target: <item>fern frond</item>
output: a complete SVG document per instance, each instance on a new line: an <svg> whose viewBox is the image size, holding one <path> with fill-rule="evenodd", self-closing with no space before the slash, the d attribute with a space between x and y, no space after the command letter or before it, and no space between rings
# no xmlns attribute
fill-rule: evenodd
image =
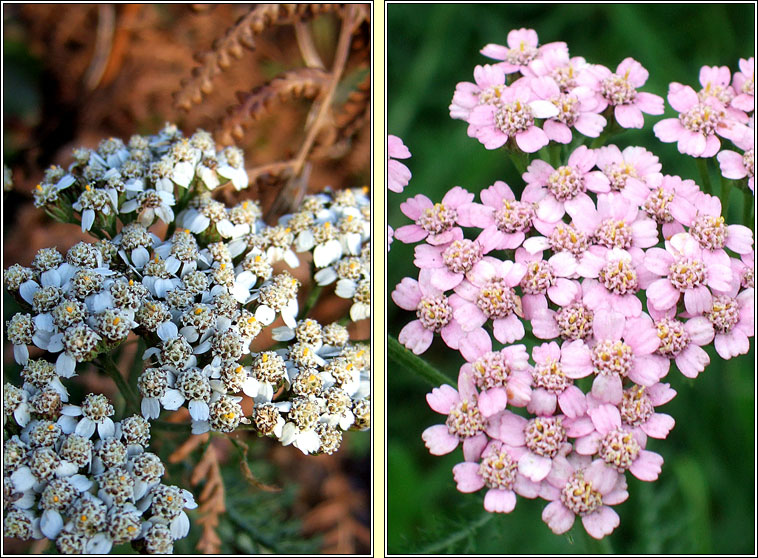
<svg viewBox="0 0 758 558"><path fill-rule="evenodd" d="M309 19L319 14L340 9L339 4L260 4L245 15L221 37L215 40L210 50L199 54L195 57L201 64L193 69L191 78L182 82L180 90L174 94L174 106L188 111L195 104L201 103L203 96L211 93L213 89L213 78L232 65L232 59L241 59L245 48L255 49L255 36L270 27Z"/></svg>
<svg viewBox="0 0 758 558"><path fill-rule="evenodd" d="M244 136L244 128L267 112L274 101L297 97L309 99L314 99L325 91L330 83L330 74L322 70L314 68L301 68L283 73L267 83L257 87L250 94L238 93L240 104L229 109L229 114L224 118L216 135L221 145L230 145Z"/></svg>

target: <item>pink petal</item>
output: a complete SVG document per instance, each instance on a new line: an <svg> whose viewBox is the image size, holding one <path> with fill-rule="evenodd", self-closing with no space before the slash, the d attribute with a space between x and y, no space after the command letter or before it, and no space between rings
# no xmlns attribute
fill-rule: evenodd
<svg viewBox="0 0 758 558"><path fill-rule="evenodd" d="M599 433L595 432L591 432L590 434L577 438L574 444L574 448L577 453L581 455L595 455L599 450L601 437Z"/></svg>
<svg viewBox="0 0 758 558"><path fill-rule="evenodd" d="M548 392L543 388L537 388L536 390L532 391L530 400L527 406L527 410L531 413L540 416L550 416L554 414L556 408L557 400L555 394Z"/></svg>
<svg viewBox="0 0 758 558"><path fill-rule="evenodd" d="M572 133L569 127L565 123L550 119L544 122L543 129L547 137L552 141L563 144L567 144L571 142L572 138Z"/></svg>
<svg viewBox="0 0 758 558"><path fill-rule="evenodd" d="M411 311L415 311L422 297L422 295L417 281L411 278L406 277L395 288L391 295L393 301L402 309Z"/></svg>
<svg viewBox="0 0 758 558"><path fill-rule="evenodd" d="M478 400L479 409L484 417L489 417L505 409L508 401L508 397L505 388L501 387L494 388L491 388L481 393Z"/></svg>
<svg viewBox="0 0 758 558"><path fill-rule="evenodd" d="M427 404L436 412L445 415L449 414L451 408L460 401L458 392L451 386L446 384L436 388L426 395Z"/></svg>
<svg viewBox="0 0 758 558"><path fill-rule="evenodd" d="M484 487L485 483L484 479L479 474L479 464L466 462L457 464L453 468L453 475L457 484L457 488L460 492L467 493L475 492Z"/></svg>
<svg viewBox="0 0 758 558"><path fill-rule="evenodd" d="M470 332L465 338L460 340L458 348L462 355L467 361L472 362L484 354L492 350L492 342L488 332L481 327Z"/></svg>
<svg viewBox="0 0 758 558"><path fill-rule="evenodd" d="M468 461L474 462L479 460L484 449L490 439L485 434L481 433L475 436L465 439L463 443L463 448L464 458Z"/></svg>
<svg viewBox="0 0 758 558"><path fill-rule="evenodd" d="M726 241L726 247L739 254L749 254L753 245L753 235L750 229L741 225L731 225L727 227L728 231L728 235Z"/></svg>
<svg viewBox="0 0 758 558"><path fill-rule="evenodd" d="M598 114L588 113L582 113L574 124L575 129L584 135L593 138L598 137L603 130L607 123L606 119L602 116Z"/></svg>
<svg viewBox="0 0 758 558"><path fill-rule="evenodd" d="M657 453L645 450L641 450L637 457L631 465L629 470L634 476L643 481L656 481L660 473L663 462L663 458Z"/></svg>
<svg viewBox="0 0 758 558"><path fill-rule="evenodd" d="M518 461L519 472L529 479L535 482L539 482L546 478L550 471L552 464L552 459L543 456L539 456L531 452L527 452Z"/></svg>
<svg viewBox="0 0 758 558"><path fill-rule="evenodd" d="M601 539L612 532L619 525L620 521L618 514L610 507L604 505L594 512L582 517L582 522L588 534L596 539Z"/></svg>
<svg viewBox="0 0 758 558"><path fill-rule="evenodd" d="M615 341L621 339L624 332L626 319L623 314L609 310L601 310L596 312L593 321L593 332L597 340L608 340Z"/></svg>
<svg viewBox="0 0 758 558"><path fill-rule="evenodd" d="M665 439L670 431L675 426L675 420L669 415L661 413L654 413L648 420L639 427L647 434L647 435L657 439Z"/></svg>
<svg viewBox="0 0 758 558"><path fill-rule="evenodd" d="M635 356L629 375L629 379L640 385L647 386L652 386L662 377L664 372L658 365L656 360L652 358L641 356ZM666 366L666 371L669 369Z"/></svg>
<svg viewBox="0 0 758 558"><path fill-rule="evenodd" d="M591 352L581 339L569 342L564 342L561 351L561 363L564 373L570 378L575 379L585 377L591 373L593 369L591 359Z"/></svg>
<svg viewBox="0 0 758 558"><path fill-rule="evenodd" d="M453 451L458 445L459 441L457 437L450 434L446 425L435 425L426 429L422 434L422 439L432 455L445 455Z"/></svg>
<svg viewBox="0 0 758 558"><path fill-rule="evenodd" d="M472 331L482 326L487 321L487 317L474 303L467 303L462 305L454 310L454 320L460 324L464 331Z"/></svg>
<svg viewBox="0 0 758 558"><path fill-rule="evenodd" d="M401 331L398 337L399 342L416 354L421 354L427 350L432 343L434 335L432 331L425 329L419 320L414 320L405 326Z"/></svg>
<svg viewBox="0 0 758 558"><path fill-rule="evenodd" d="M727 334L719 334L715 336L714 342L714 346L718 354L725 359L729 359L742 354L746 354L749 350L749 340L746 334L736 328Z"/></svg>
<svg viewBox="0 0 758 558"><path fill-rule="evenodd" d="M694 157L698 157L702 154L706 147L706 141L705 136L701 133L684 130L678 141L678 148L680 152Z"/></svg>
<svg viewBox="0 0 758 558"><path fill-rule="evenodd" d="M582 415L587 411L587 406L585 394L577 387L573 385L569 385L558 397L558 402L563 413L567 416L571 418L577 417Z"/></svg>
<svg viewBox="0 0 758 558"><path fill-rule="evenodd" d="M618 408L612 405L607 404L603 404L587 411L597 431L604 436L609 432L621 426L621 417Z"/></svg>
<svg viewBox="0 0 758 558"><path fill-rule="evenodd" d="M671 283L668 278L662 278L653 282L648 288L646 292L648 298L648 302L657 310L664 311L675 306L679 300L681 294Z"/></svg>
<svg viewBox="0 0 758 558"><path fill-rule="evenodd" d="M510 513L515 508L516 502L516 494L511 490L501 490L491 489L485 494L484 507L487 511L494 513Z"/></svg>
<svg viewBox="0 0 758 558"><path fill-rule="evenodd" d="M695 378L701 373L710 362L710 356L700 347L690 343L685 349L676 356L675 361L677 367L684 376L691 378Z"/></svg>
<svg viewBox="0 0 758 558"><path fill-rule="evenodd" d="M545 522L555 534L562 534L570 530L574 523L575 519L575 514L569 510L557 499L546 506L542 513L542 518Z"/></svg>
<svg viewBox="0 0 758 558"><path fill-rule="evenodd" d="M418 225L412 224L414 225L406 225L395 230L395 238L405 243L413 243L418 242L428 236L428 232Z"/></svg>
<svg viewBox="0 0 758 558"><path fill-rule="evenodd" d="M637 96L634 103L642 112L653 115L659 115L664 113L664 101L660 96L645 92L638 92Z"/></svg>
<svg viewBox="0 0 758 558"><path fill-rule="evenodd" d="M497 437L500 440L511 446L525 446L525 441L524 429L528 420L509 411L505 411L500 417L499 426Z"/></svg>
<svg viewBox="0 0 758 558"><path fill-rule="evenodd" d="M686 310L692 314L701 314L711 308L712 304L712 296L708 288L701 284L700 286L688 289L684 293L684 301Z"/></svg>
<svg viewBox="0 0 758 558"><path fill-rule="evenodd" d="M616 405L621 401L623 393L621 379L616 375L604 375L600 374L594 379L591 394L598 400Z"/></svg>
<svg viewBox="0 0 758 558"><path fill-rule="evenodd" d="M585 469L584 478L588 481L592 483L594 489L603 494L605 494L613 490L620 476L615 469L609 467L601 460L595 460Z"/></svg>
<svg viewBox="0 0 758 558"><path fill-rule="evenodd" d="M549 140L543 130L534 126L533 126L522 132L518 132L515 137L518 147L523 151L527 153L534 153L549 143Z"/></svg>
<svg viewBox="0 0 758 558"><path fill-rule="evenodd" d="M627 104L625 105L619 105L614 108L614 115L619 125L624 128L642 128L644 124L643 114L639 108L633 104Z"/></svg>
<svg viewBox="0 0 758 558"><path fill-rule="evenodd" d="M521 339L524 337L525 332L523 324L516 314L512 314L505 318L493 320L493 333L496 339L502 343L509 344Z"/></svg>

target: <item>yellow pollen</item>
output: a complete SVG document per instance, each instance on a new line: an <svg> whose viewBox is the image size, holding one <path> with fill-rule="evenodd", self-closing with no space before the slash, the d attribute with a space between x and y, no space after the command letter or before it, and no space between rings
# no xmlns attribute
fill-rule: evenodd
<svg viewBox="0 0 758 558"><path fill-rule="evenodd" d="M43 188L42 188L41 184L37 184L36 187L36 188L38 191L42 191Z"/></svg>
<svg viewBox="0 0 758 558"><path fill-rule="evenodd" d="M348 215L347 217L347 221L350 222L354 219L354 216L352 215Z"/></svg>
<svg viewBox="0 0 758 558"><path fill-rule="evenodd" d="M87 191L91 191L91 187L88 183L88 185L85 185L85 190Z"/></svg>
<svg viewBox="0 0 758 558"><path fill-rule="evenodd" d="M569 236L572 243L573 242L577 242L577 238L574 232L570 232Z"/></svg>
<svg viewBox="0 0 758 558"><path fill-rule="evenodd" d="M235 373L240 373L243 369L243 367L242 366L238 366L235 370Z"/></svg>
<svg viewBox="0 0 758 558"><path fill-rule="evenodd" d="M113 325L117 325L119 324L121 320L120 317L115 317L113 320Z"/></svg>
<svg viewBox="0 0 758 558"><path fill-rule="evenodd" d="M249 204L249 202L248 201L244 201L242 205L243 209L247 209L247 208Z"/></svg>
<svg viewBox="0 0 758 558"><path fill-rule="evenodd" d="M525 49L525 42L523 41L521 41L519 47L519 49L522 53Z"/></svg>
<svg viewBox="0 0 758 558"><path fill-rule="evenodd" d="M368 193L369 189L369 187L364 185L361 189L364 194Z"/></svg>
<svg viewBox="0 0 758 558"><path fill-rule="evenodd" d="M54 502L58 502L59 501L59 497L56 495L57 496L53 496L53 500Z"/></svg>
<svg viewBox="0 0 758 558"><path fill-rule="evenodd" d="M167 499L169 502L173 501L173 497L169 495L168 497L167 495Z"/></svg>
<svg viewBox="0 0 758 558"><path fill-rule="evenodd" d="M203 308L199 307L195 309L194 312L195 315L199 315L199 314L203 313Z"/></svg>
<svg viewBox="0 0 758 558"><path fill-rule="evenodd" d="M262 356L262 360L263 362L267 362L269 357L269 355L265 353Z"/></svg>
<svg viewBox="0 0 758 558"><path fill-rule="evenodd" d="M259 262L261 261L261 257L260 255L256 255L254 259L255 262Z"/></svg>
<svg viewBox="0 0 758 558"><path fill-rule="evenodd" d="M134 533L132 532L136 531L136 527L132 525L129 525L127 528L127 529L130 533Z"/></svg>
<svg viewBox="0 0 758 558"><path fill-rule="evenodd" d="M306 346L303 350L303 354L307 356L310 353L310 349L307 347Z"/></svg>
<svg viewBox="0 0 758 558"><path fill-rule="evenodd" d="M69 305L65 308L68 313L72 313L74 310L72 306Z"/></svg>
<svg viewBox="0 0 758 558"><path fill-rule="evenodd" d="M126 476L122 475L119 478L120 481L124 481L126 480Z"/></svg>
<svg viewBox="0 0 758 558"><path fill-rule="evenodd" d="M308 378L308 382L314 382L316 380L316 376L314 374L310 374Z"/></svg>
<svg viewBox="0 0 758 558"><path fill-rule="evenodd" d="M84 522L85 521L88 519L87 515L81 515L80 517L80 521Z"/></svg>
<svg viewBox="0 0 758 558"><path fill-rule="evenodd" d="M134 282L132 279L129 279L129 286L133 286Z"/></svg>
<svg viewBox="0 0 758 558"><path fill-rule="evenodd" d="M628 80L631 68L629 69L625 72L624 79L627 80Z"/></svg>
<svg viewBox="0 0 758 558"><path fill-rule="evenodd" d="M221 263L220 265L220 269L223 270L226 268L226 264L225 263Z"/></svg>
<svg viewBox="0 0 758 558"><path fill-rule="evenodd" d="M55 427L53 424L49 424L51 425L47 425L49 426L47 427L49 431L53 431Z"/></svg>
<svg viewBox="0 0 758 558"><path fill-rule="evenodd" d="M291 232L291 228L289 227L288 226L285 230L286 234L287 233Z"/></svg>
<svg viewBox="0 0 758 558"><path fill-rule="evenodd" d="M160 258L157 254L154 258L154 262L156 262L156 263L160 261Z"/></svg>
<svg viewBox="0 0 758 558"><path fill-rule="evenodd" d="M256 318L253 316L252 316L248 318L247 323L251 324L255 322L256 322Z"/></svg>
<svg viewBox="0 0 758 558"><path fill-rule="evenodd" d="M365 354L365 350L361 350L357 353L357 357L360 358Z"/></svg>

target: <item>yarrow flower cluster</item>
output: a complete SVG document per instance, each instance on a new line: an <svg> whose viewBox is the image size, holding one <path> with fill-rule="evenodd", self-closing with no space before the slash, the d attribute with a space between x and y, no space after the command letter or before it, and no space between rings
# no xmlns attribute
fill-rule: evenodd
<svg viewBox="0 0 758 558"><path fill-rule="evenodd" d="M612 532L621 520L612 507L628 499L626 472L645 482L658 479L664 457L647 448L648 438L666 439L675 419L657 410L677 394L666 381L673 364L685 377L696 378L711 361L704 347L711 344L724 360L747 353L754 330L753 231L743 225L729 224L719 198L702 191L694 181L664 174L657 156L643 148L608 145L595 149L579 145L560 165L534 158L521 176L525 184L514 190L502 180L476 194L456 185L438 203L421 194L408 198L399 208L413 222L395 230L395 239L415 245L416 276L403 278L390 295L397 306L416 315L400 332L398 340L417 355L426 352L437 335L466 362L459 369L457 387L441 385L426 396L431 409L444 416L444 423L427 428L421 437L432 454L444 456L462 444L464 461L452 469L460 492L486 491L483 507L490 512L510 513L520 497L546 499L542 518L557 535L570 529L578 516L587 532L598 540ZM663 99L638 90L649 76L638 62L627 58L613 71L569 56L564 42L540 46L533 30L510 31L507 46L487 45L481 53L503 62L475 68L475 83L459 83L450 108L451 117L469 122L468 133L490 149L502 146L532 154L552 141L569 144L573 128L588 137L598 137L611 117L623 128L642 128L642 113L663 114ZM656 133L720 115L702 141L690 130L684 144L710 146L707 150L679 150L695 156L713 157L719 148L714 132L746 147L748 115L752 110L752 60L731 83L727 68L703 68L701 93L672 83L668 101L684 114L675 123L658 122Z"/></svg>
<svg viewBox="0 0 758 558"><path fill-rule="evenodd" d="M370 346L352 341L345 322L322 323L306 316L317 299L318 289L303 309L302 283L293 270L312 261L313 290L336 282L335 294L350 301L352 321L370 318L371 250L368 188L329 191L305 197L299 208L270 226L263 222L259 203L247 199L230 208L209 196L211 191L230 181L237 190L248 185L241 151L231 147L217 153L211 136L201 130L185 140L175 126L168 126L156 136L133 136L127 144L113 138L102 142L97 150L77 149L70 169L51 168L35 193L35 203L66 222L76 222L100 239L94 243L80 242L63 254L53 247L39 250L28 268L15 263L5 271L5 287L23 308L6 322L6 334L21 370L22 387L6 384L4 391L4 428L14 436L6 438L4 470L5 535L24 539L49 537L63 553L107 553L113 545L131 541L143 553L170 553L175 539L186 536L190 523L182 508L196 506L189 491L159 484L165 465L148 450L151 420L186 405L192 420L192 433L231 432L243 426L307 453L333 453L340 447L343 431L370 428ZM107 396L90 393L74 405L64 382L90 363L119 375L108 355L128 338L137 334L145 344L136 392L124 391L141 414L118 420ZM250 344L268 328L277 347L255 352ZM160 219L170 227L163 241L149 228Z"/></svg>

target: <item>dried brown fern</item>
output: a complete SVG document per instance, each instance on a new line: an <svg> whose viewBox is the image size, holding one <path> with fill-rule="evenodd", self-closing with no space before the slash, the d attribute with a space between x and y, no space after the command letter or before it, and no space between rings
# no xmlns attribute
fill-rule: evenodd
<svg viewBox="0 0 758 558"><path fill-rule="evenodd" d="M198 499L199 506L198 511L199 517L197 521L202 527L202 533L196 547L205 554L219 554L222 542L216 531L219 523L219 516L226 511L225 502L225 492L216 449L210 444L192 473L190 480L191 486L196 486L204 480L204 485Z"/></svg>
<svg viewBox="0 0 758 558"><path fill-rule="evenodd" d="M335 4L260 4L243 17L221 37L213 43L211 50L198 55L199 66L193 70L191 79L184 81L180 90L174 96L175 106L189 111L193 104L201 104L204 94L209 94L213 89L213 79L231 65L232 58L238 59L242 57L244 48L255 49L255 36L267 28L277 25L289 24L311 18L318 14L336 10L341 6Z"/></svg>
<svg viewBox="0 0 758 558"><path fill-rule="evenodd" d="M221 145L229 145L242 139L244 135L244 128L261 117L269 110L274 101L285 101L289 98L298 98L313 99L324 93L330 82L330 75L325 71L314 68L301 68L283 73L267 83L257 87L248 94L238 93L240 104L229 109L229 115L223 119L220 128L220 132L215 135Z"/></svg>

